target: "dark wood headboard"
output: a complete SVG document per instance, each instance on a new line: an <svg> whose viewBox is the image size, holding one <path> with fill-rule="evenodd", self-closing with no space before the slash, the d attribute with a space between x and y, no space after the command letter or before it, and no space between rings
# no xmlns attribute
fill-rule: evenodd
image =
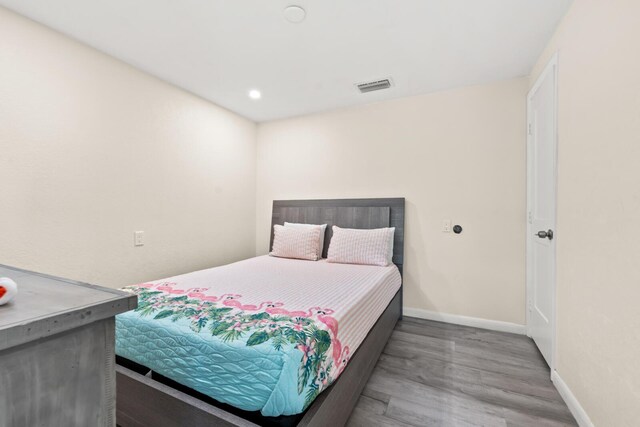
<svg viewBox="0 0 640 427"><path fill-rule="evenodd" d="M282 225L287 222L314 224L327 224L323 256L326 257L332 234L332 225L345 228L368 229L390 227L395 227L393 255L393 263L397 265L401 273L404 259L404 216L405 198L376 198L374 199L336 199L314 200L275 200L273 204L270 249L273 244L273 225L278 224Z"/></svg>

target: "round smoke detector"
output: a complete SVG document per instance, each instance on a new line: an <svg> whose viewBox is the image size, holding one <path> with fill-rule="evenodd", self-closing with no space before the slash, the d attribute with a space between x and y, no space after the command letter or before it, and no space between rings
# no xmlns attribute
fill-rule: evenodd
<svg viewBox="0 0 640 427"><path fill-rule="evenodd" d="M284 9L284 16L287 21L291 23L300 23L305 19L306 15L306 11L302 7L293 5L294 6L289 6Z"/></svg>

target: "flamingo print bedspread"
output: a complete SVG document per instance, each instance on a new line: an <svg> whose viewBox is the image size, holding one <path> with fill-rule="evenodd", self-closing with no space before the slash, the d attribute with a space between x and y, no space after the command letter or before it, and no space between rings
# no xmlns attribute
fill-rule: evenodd
<svg viewBox="0 0 640 427"><path fill-rule="evenodd" d="M260 411L265 416L293 415L303 412L310 403L340 375L348 361L400 287L401 279L397 267L366 266L295 260L262 256L223 266L124 288L139 295L138 309L116 316L116 353L219 401L249 411Z"/></svg>

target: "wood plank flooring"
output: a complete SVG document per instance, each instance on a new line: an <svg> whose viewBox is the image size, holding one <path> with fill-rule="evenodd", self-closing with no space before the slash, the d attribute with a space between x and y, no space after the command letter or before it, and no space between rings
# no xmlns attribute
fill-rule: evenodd
<svg viewBox="0 0 640 427"><path fill-rule="evenodd" d="M549 369L531 339L523 336L405 317L397 325L370 378L348 423L349 427L366 426L467 426L538 427L577 426L576 422L550 380Z"/></svg>

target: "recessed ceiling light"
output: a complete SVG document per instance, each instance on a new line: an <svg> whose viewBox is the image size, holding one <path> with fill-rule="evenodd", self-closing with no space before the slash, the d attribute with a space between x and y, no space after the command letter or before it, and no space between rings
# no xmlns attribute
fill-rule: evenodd
<svg viewBox="0 0 640 427"><path fill-rule="evenodd" d="M256 89L253 89L249 91L248 96L252 99L256 100L261 98L261 93L260 91Z"/></svg>
<svg viewBox="0 0 640 427"><path fill-rule="evenodd" d="M302 7L293 5L285 8L284 11L284 15L285 19L291 23L300 23L305 19L306 15L306 11Z"/></svg>

